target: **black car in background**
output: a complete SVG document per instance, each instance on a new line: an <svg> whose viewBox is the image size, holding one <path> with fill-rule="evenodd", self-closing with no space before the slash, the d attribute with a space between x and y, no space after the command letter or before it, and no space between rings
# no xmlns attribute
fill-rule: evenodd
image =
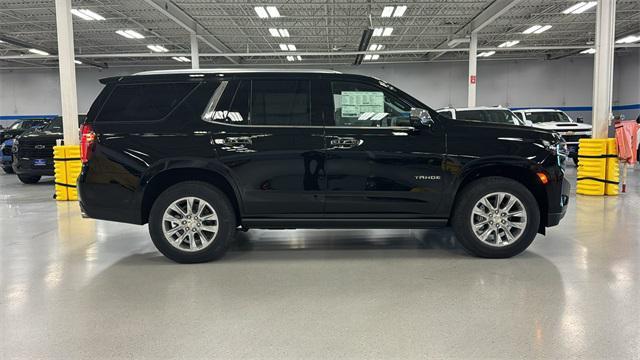
<svg viewBox="0 0 640 360"><path fill-rule="evenodd" d="M53 148L56 144L57 140L63 140L63 132L62 117L57 117L50 121L46 126L41 129L27 132L18 137L14 140L12 149L13 157L12 168L22 183L29 184L37 183L42 176L54 176ZM87 115L79 115L79 123L83 123Z"/></svg>
<svg viewBox="0 0 640 360"><path fill-rule="evenodd" d="M6 128L0 128L0 144L9 139L15 138L20 135L29 130L42 128L48 124L52 120L47 118L34 118L32 119L25 119L17 121L12 124Z"/></svg>
<svg viewBox="0 0 640 360"><path fill-rule="evenodd" d="M81 208L86 217L148 225L153 242L164 255L178 262L202 262L222 257L237 229L330 228L426 228L452 225L459 242L474 255L493 258L511 257L525 250L539 232L558 224L568 208L569 185L564 176L565 146L560 136L548 131L507 124L495 124L446 118L392 85L370 77L326 71L295 71L247 69L211 69L188 71L151 72L101 80L106 86L93 104L81 132L82 171L77 182Z"/></svg>

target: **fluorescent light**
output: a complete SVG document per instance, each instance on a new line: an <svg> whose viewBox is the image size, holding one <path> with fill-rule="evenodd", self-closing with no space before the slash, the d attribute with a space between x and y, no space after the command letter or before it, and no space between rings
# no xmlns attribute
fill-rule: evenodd
<svg viewBox="0 0 640 360"><path fill-rule="evenodd" d="M535 25L533 26L532 26L523 31L523 34L530 34L537 30L538 30L543 26L539 25Z"/></svg>
<svg viewBox="0 0 640 360"><path fill-rule="evenodd" d="M286 44L279 44L280 49L284 51L287 51L288 49L288 48Z"/></svg>
<svg viewBox="0 0 640 360"><path fill-rule="evenodd" d="M253 7L259 18L268 18L269 16L267 12L264 7L260 6Z"/></svg>
<svg viewBox="0 0 640 360"><path fill-rule="evenodd" d="M616 43L621 44L628 44L640 41L640 35L631 35L624 37L617 40L616 39Z"/></svg>
<svg viewBox="0 0 640 360"><path fill-rule="evenodd" d="M182 56L179 57L172 57L172 59L177 61L179 62L183 62L188 63L192 61L189 58Z"/></svg>
<svg viewBox="0 0 640 360"><path fill-rule="evenodd" d="M373 54L371 59L374 60L378 60L380 56L381 55L375 54Z"/></svg>
<svg viewBox="0 0 640 360"><path fill-rule="evenodd" d="M369 48L369 51L378 51L383 49L384 47L384 45L380 44L371 44Z"/></svg>
<svg viewBox="0 0 640 360"><path fill-rule="evenodd" d="M299 55L298 54L297 59L298 61L302 61L302 57Z"/></svg>
<svg viewBox="0 0 640 360"><path fill-rule="evenodd" d="M589 49L584 50L579 53L581 54L595 54L596 52L597 51L593 48L589 48Z"/></svg>
<svg viewBox="0 0 640 360"><path fill-rule="evenodd" d="M287 56L286 59L291 62L295 60L294 56Z"/></svg>
<svg viewBox="0 0 640 360"><path fill-rule="evenodd" d="M139 33L133 30L117 30L116 33L126 38L133 39L144 39L145 37Z"/></svg>
<svg viewBox="0 0 640 360"><path fill-rule="evenodd" d="M392 6L385 6L383 9L381 16L382 17L386 18L391 17L394 11L394 7Z"/></svg>
<svg viewBox="0 0 640 360"><path fill-rule="evenodd" d="M542 33L546 31L552 27L552 25L545 25L538 29L539 30L534 31L534 34L538 34Z"/></svg>
<svg viewBox="0 0 640 360"><path fill-rule="evenodd" d="M372 55L367 54L367 55L364 56L364 60L366 61L371 60Z"/></svg>
<svg viewBox="0 0 640 360"><path fill-rule="evenodd" d="M381 28L375 28L373 32L372 36L381 36L382 34L383 29Z"/></svg>
<svg viewBox="0 0 640 360"><path fill-rule="evenodd" d="M563 13L566 14L574 13L574 11L580 8L586 4L586 2L579 2L575 4L564 10Z"/></svg>
<svg viewBox="0 0 640 360"><path fill-rule="evenodd" d="M190 62L192 61L188 58L183 56L179 57L184 61L182 62Z"/></svg>
<svg viewBox="0 0 640 360"><path fill-rule="evenodd" d="M295 45L293 44L289 44L288 46L288 50L291 51L295 51L297 50Z"/></svg>
<svg viewBox="0 0 640 360"><path fill-rule="evenodd" d="M393 30L393 28L391 27L385 27L383 31L382 36L390 36L392 34Z"/></svg>
<svg viewBox="0 0 640 360"><path fill-rule="evenodd" d="M597 5L597 1L589 1L582 6L576 9L571 13L575 14L580 14L596 6Z"/></svg>
<svg viewBox="0 0 640 360"><path fill-rule="evenodd" d="M273 28L269 28L269 32L271 36L276 37L280 37L280 33L279 33L278 29Z"/></svg>
<svg viewBox="0 0 640 360"><path fill-rule="evenodd" d="M31 48L33 49L29 49L28 51L35 54L41 55L45 56L50 54L49 53L45 51L37 49Z"/></svg>
<svg viewBox="0 0 640 360"><path fill-rule="evenodd" d="M284 37L289 37L290 35L287 29L280 29L278 30L281 36Z"/></svg>
<svg viewBox="0 0 640 360"><path fill-rule="evenodd" d="M477 54L477 57L487 57L491 56L495 54L495 51L487 51L489 52L484 52Z"/></svg>
<svg viewBox="0 0 640 360"><path fill-rule="evenodd" d="M514 41L507 41L497 46L501 48L506 47L511 47L519 43L521 41L517 40L512 40Z"/></svg>
<svg viewBox="0 0 640 360"><path fill-rule="evenodd" d="M91 21L96 20L101 21L106 19L102 16L88 9L72 9L71 12L72 14L77 16L83 19L84 20Z"/></svg>
<svg viewBox="0 0 640 360"><path fill-rule="evenodd" d="M85 14L79 10L77 9L71 9L71 13L76 16L79 17L84 20L89 21L95 20L92 17Z"/></svg>
<svg viewBox="0 0 640 360"><path fill-rule="evenodd" d="M407 6L397 6L394 13L393 12L393 17L402 17L407 9Z"/></svg>
<svg viewBox="0 0 640 360"><path fill-rule="evenodd" d="M278 10L275 6L268 6L267 5L266 10L268 13L272 18L276 18L280 17L280 14Z"/></svg>
<svg viewBox="0 0 640 360"><path fill-rule="evenodd" d="M82 63L82 62L78 60L74 60L74 63L78 65L81 65Z"/></svg>
<svg viewBox="0 0 640 360"><path fill-rule="evenodd" d="M168 49L160 45L147 45L147 49L148 48L154 52L168 52Z"/></svg>

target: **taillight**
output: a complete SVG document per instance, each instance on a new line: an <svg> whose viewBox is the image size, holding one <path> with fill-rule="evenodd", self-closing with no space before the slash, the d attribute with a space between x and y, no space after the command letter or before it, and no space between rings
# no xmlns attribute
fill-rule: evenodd
<svg viewBox="0 0 640 360"><path fill-rule="evenodd" d="M80 140L81 158L82 164L87 163L90 158L92 154L93 149L93 145L95 141L96 136L90 124L83 124L80 128Z"/></svg>

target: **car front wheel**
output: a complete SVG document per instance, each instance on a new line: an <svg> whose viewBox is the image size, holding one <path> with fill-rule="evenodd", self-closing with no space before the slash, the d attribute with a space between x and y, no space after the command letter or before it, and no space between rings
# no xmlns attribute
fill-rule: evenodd
<svg viewBox="0 0 640 360"><path fill-rule="evenodd" d="M207 183L194 181L190 181L177 184L164 191L156 200L152 207L149 218L149 231L156 248L169 259L181 263L196 263L214 260L223 256L236 230L236 219L234 210L227 197L217 188Z"/></svg>
<svg viewBox="0 0 640 360"><path fill-rule="evenodd" d="M496 177L490 177L477 180L468 185L458 197L460 199L456 205L452 221L456 238L467 251L476 256L491 258L506 258L514 256L525 250L531 243L536 236L540 221L540 213L537 201L530 191L520 183L508 178Z"/></svg>

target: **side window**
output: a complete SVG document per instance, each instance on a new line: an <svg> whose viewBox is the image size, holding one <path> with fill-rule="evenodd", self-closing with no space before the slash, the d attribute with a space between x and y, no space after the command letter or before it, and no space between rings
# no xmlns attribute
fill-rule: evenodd
<svg viewBox="0 0 640 360"><path fill-rule="evenodd" d="M202 120L213 122L219 122L242 125L247 125L249 117L249 95L251 82L247 80L242 81L223 81L219 87L215 91L205 112L202 116Z"/></svg>
<svg viewBox="0 0 640 360"><path fill-rule="evenodd" d="M447 118L452 119L453 117L452 112L450 111L439 111L438 113L443 116Z"/></svg>
<svg viewBox="0 0 640 360"><path fill-rule="evenodd" d="M168 115L199 83L184 82L186 83L161 83L143 84L117 85L104 105L98 117L97 122L120 122L153 121L162 119Z"/></svg>
<svg viewBox="0 0 640 360"><path fill-rule="evenodd" d="M402 101L393 95L383 90L372 85L355 82L339 81L333 81L331 85L333 102L334 126L373 127L409 126L411 106Z"/></svg>
<svg viewBox="0 0 640 360"><path fill-rule="evenodd" d="M514 112L514 113L518 118L519 119L523 121L526 119L523 118L523 114L520 112Z"/></svg>
<svg viewBox="0 0 640 360"><path fill-rule="evenodd" d="M251 117L250 121L251 125L274 125L297 126L306 126L310 125L310 82L307 80L252 80L252 86L251 109Z"/></svg>

